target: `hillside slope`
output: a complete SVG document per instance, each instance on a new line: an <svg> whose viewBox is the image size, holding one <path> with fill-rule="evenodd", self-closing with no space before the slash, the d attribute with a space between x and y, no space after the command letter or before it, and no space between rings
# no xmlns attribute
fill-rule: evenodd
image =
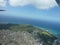
<svg viewBox="0 0 60 45"><path fill-rule="evenodd" d="M40 28L32 26L33 25L25 24L2 24L4 23L0 24L0 45L52 45L55 39L56 41L57 37L56 37L52 34L47 31L44 30Z"/></svg>

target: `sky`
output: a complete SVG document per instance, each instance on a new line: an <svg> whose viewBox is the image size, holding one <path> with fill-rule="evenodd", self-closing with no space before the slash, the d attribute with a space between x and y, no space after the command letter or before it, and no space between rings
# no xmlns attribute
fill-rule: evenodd
<svg viewBox="0 0 60 45"><path fill-rule="evenodd" d="M7 11L1 12L0 13L0 14L4 14L5 15L19 17L20 18L21 17L34 19L41 20L52 21L56 22L60 22L60 8L56 1L54 0L0 0L0 9L3 9Z"/></svg>

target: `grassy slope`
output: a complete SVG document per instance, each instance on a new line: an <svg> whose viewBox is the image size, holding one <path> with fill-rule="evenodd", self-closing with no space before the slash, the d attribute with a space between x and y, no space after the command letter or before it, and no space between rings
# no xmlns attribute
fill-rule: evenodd
<svg viewBox="0 0 60 45"><path fill-rule="evenodd" d="M53 43L55 39L57 39L54 35L48 32L43 30L44 29L40 29L31 25L21 24L20 25L16 24L0 24L0 30L4 29L5 30L10 29L8 30L17 31L26 31L32 34L33 35L32 33L34 32L38 35L34 35L35 40L36 38L40 39L44 41L44 44L42 45L52 45L52 43Z"/></svg>

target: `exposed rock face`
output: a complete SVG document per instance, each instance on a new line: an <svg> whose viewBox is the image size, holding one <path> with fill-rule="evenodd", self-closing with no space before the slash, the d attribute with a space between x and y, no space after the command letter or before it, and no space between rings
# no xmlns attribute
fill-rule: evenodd
<svg viewBox="0 0 60 45"><path fill-rule="evenodd" d="M60 40L58 39L54 41L53 45L60 45Z"/></svg>
<svg viewBox="0 0 60 45"><path fill-rule="evenodd" d="M27 32L23 32L19 31L15 32L17 31L14 32L9 30L1 30L0 33L0 44L3 45L42 45L42 42L40 43L35 40L32 35L33 34L31 34Z"/></svg>

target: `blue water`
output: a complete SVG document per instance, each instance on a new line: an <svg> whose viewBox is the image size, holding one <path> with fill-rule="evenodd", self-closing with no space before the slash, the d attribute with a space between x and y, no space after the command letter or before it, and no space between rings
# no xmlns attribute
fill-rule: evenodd
<svg viewBox="0 0 60 45"><path fill-rule="evenodd" d="M0 16L0 22L10 23L21 24L29 24L40 27L44 28L50 32L53 33L59 37L60 37L60 23L55 22L51 22L42 20L37 20L24 18L20 18L12 17L4 16Z"/></svg>

